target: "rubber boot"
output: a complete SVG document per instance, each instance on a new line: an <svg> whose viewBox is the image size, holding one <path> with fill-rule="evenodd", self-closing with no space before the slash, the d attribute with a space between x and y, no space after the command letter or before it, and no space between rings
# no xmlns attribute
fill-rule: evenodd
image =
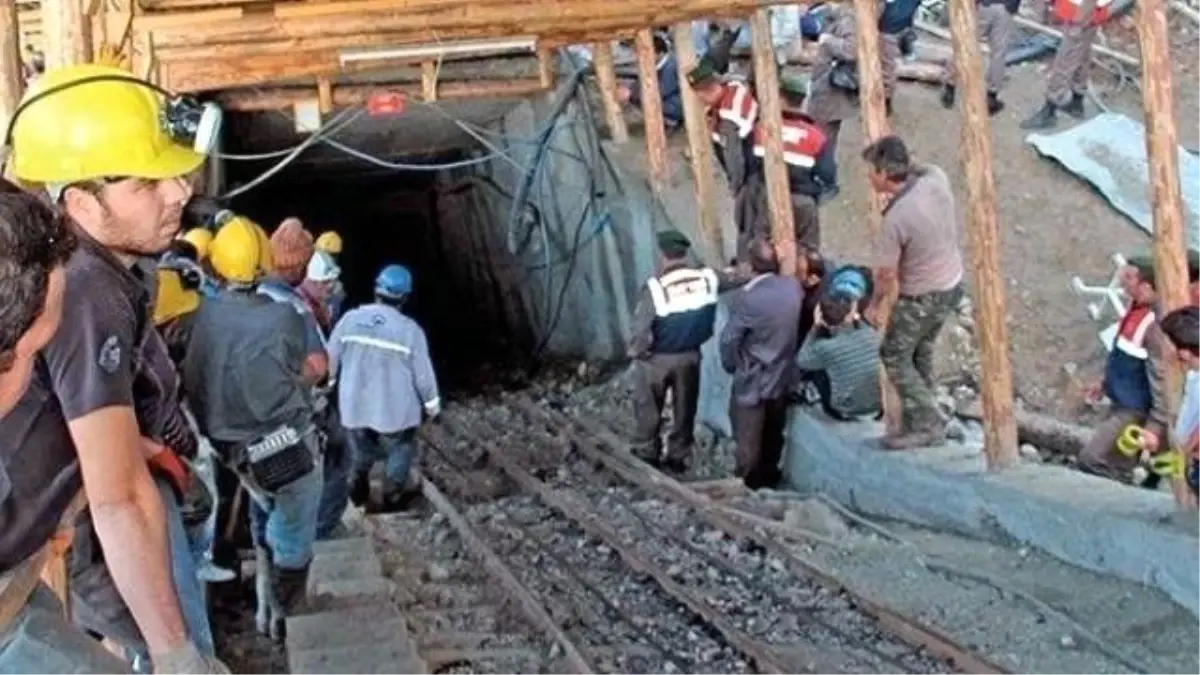
<svg viewBox="0 0 1200 675"><path fill-rule="evenodd" d="M259 633L267 636L276 641L282 640L283 636L285 614L276 594L277 583L275 578L275 569L269 549L262 547L255 547L256 574L255 578L256 604L255 624Z"/></svg>
<svg viewBox="0 0 1200 675"><path fill-rule="evenodd" d="M306 565L301 568L291 569L278 567L274 568L275 594L285 615L293 615L301 611L306 595L307 583L310 569L310 565Z"/></svg>
<svg viewBox="0 0 1200 675"><path fill-rule="evenodd" d="M1005 108L1005 104L999 99L997 92L988 92L987 97L987 108L989 116L993 116L999 113Z"/></svg>
<svg viewBox="0 0 1200 675"><path fill-rule="evenodd" d="M1071 116L1076 119L1083 119L1085 115L1084 96L1081 94L1075 93L1067 104L1061 108L1063 112Z"/></svg>
<svg viewBox="0 0 1200 675"><path fill-rule="evenodd" d="M942 106L946 109L952 109L954 106L956 98L956 86L947 84L943 86L940 99Z"/></svg>
<svg viewBox="0 0 1200 675"><path fill-rule="evenodd" d="M1054 128L1057 122L1056 115L1056 106L1047 100L1039 110L1030 117L1020 123L1020 128L1026 130L1037 130Z"/></svg>

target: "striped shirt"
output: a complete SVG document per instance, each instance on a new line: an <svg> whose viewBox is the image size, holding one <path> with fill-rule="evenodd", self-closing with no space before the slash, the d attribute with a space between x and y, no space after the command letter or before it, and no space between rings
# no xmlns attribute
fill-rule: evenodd
<svg viewBox="0 0 1200 675"><path fill-rule="evenodd" d="M796 357L797 368L807 371L826 371L830 381L831 408L847 416L874 414L880 410L881 402L878 377L880 338L874 329L864 324L856 326L833 329L831 335L820 329L814 329L809 335Z"/></svg>

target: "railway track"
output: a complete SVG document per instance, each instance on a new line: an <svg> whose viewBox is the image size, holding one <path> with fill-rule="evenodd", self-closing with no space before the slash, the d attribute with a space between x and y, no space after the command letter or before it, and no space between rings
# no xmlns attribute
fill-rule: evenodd
<svg viewBox="0 0 1200 675"><path fill-rule="evenodd" d="M427 521L392 517L374 520L375 538L409 550L406 560L444 560L418 566L445 571L437 588L461 584L465 596L498 606L497 619L505 628L498 639L482 635L487 629L414 626L419 646L437 672L566 672L1005 672L942 635L852 592L765 532L746 527L697 492L629 457L619 438L603 425L562 415L523 396L511 396L481 411L449 406L441 423L425 430L425 496L438 513ZM510 653L484 649L480 658L429 658L447 631L513 647ZM495 477L502 474L510 483L511 495L486 502L480 495L501 493ZM399 575L428 582L429 575L409 568ZM405 611L439 611L437 601L432 608L410 602ZM453 605L455 593L447 591L440 597ZM459 547L446 546L452 530Z"/></svg>

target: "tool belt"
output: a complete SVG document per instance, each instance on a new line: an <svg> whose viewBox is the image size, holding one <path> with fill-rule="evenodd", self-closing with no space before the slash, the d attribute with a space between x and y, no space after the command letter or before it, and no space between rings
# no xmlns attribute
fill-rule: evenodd
<svg viewBox="0 0 1200 675"><path fill-rule="evenodd" d="M307 439L311 431L302 432L285 425L252 442L231 446L227 460L236 473L255 488L265 494L270 495L310 473L315 467L314 451Z"/></svg>

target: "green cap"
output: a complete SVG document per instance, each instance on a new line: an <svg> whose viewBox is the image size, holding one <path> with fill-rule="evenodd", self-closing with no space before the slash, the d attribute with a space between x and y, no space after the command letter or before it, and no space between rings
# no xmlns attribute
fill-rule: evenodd
<svg viewBox="0 0 1200 675"><path fill-rule="evenodd" d="M779 79L780 88L780 92L786 97L802 99L808 95L809 89L809 77L802 75L781 75Z"/></svg>
<svg viewBox="0 0 1200 675"><path fill-rule="evenodd" d="M657 243L660 250L666 255L673 257L679 257L685 255L691 246L691 242L682 232L673 229L662 231L657 234Z"/></svg>
<svg viewBox="0 0 1200 675"><path fill-rule="evenodd" d="M1152 284L1155 284L1155 265L1153 251L1148 251L1126 257L1127 264L1136 268L1142 278ZM1189 283L1194 282L1200 277L1200 252L1193 249L1188 249L1186 259L1186 265Z"/></svg>
<svg viewBox="0 0 1200 675"><path fill-rule="evenodd" d="M714 63L707 56L701 58L697 65L692 68L687 74L687 80L690 86L697 87L704 85L719 77Z"/></svg>

